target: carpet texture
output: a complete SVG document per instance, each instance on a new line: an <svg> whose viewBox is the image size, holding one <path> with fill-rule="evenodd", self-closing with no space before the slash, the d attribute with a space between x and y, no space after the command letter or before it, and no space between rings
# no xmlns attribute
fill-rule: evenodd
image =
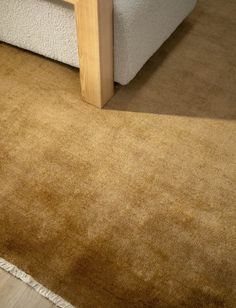
<svg viewBox="0 0 236 308"><path fill-rule="evenodd" d="M235 1L211 0L200 0L195 12L188 18L128 86L117 88L117 93L104 110L99 110L80 101L79 72L75 69L4 44L0 46L0 256L28 273L45 286L79 307L235 307L235 273L236 265L235 242L235 194L236 112L235 108L236 88Z"/></svg>

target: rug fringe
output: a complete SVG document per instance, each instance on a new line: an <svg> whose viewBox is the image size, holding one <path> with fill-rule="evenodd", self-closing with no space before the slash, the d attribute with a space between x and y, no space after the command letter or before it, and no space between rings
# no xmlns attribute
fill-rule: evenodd
<svg viewBox="0 0 236 308"><path fill-rule="evenodd" d="M0 268L4 270L25 283L31 287L38 293L49 300L50 301L57 306L61 308L76 308L73 306L62 298L43 286L35 280L29 275L19 269L14 265L10 263L2 258L0 258Z"/></svg>

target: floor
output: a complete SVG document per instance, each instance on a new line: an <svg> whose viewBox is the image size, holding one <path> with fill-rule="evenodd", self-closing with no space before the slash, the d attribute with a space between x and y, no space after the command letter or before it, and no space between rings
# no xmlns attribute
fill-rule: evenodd
<svg viewBox="0 0 236 308"><path fill-rule="evenodd" d="M56 308L56 306L51 303L24 283L19 280L15 278L11 275L0 269L0 307L3 308Z"/></svg>
<svg viewBox="0 0 236 308"><path fill-rule="evenodd" d="M0 49L0 249L2 257L33 276L36 280L78 307L138 308L175 307L235 307L236 254L235 250L236 234L235 190L236 166L236 41L235 37L236 21L236 2L232 0L199 0L196 10L150 60L134 80L127 87L117 87L116 94L104 110L100 110L86 104L80 99L79 76L78 70L2 43Z"/></svg>

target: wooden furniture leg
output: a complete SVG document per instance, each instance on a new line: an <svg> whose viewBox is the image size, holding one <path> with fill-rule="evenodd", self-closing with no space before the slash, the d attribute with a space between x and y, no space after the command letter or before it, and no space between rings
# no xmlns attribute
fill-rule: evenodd
<svg viewBox="0 0 236 308"><path fill-rule="evenodd" d="M82 98L87 102L101 108L109 101L114 94L114 74L113 43L113 0L63 0L74 4L77 27L79 53L80 67L80 73Z"/></svg>

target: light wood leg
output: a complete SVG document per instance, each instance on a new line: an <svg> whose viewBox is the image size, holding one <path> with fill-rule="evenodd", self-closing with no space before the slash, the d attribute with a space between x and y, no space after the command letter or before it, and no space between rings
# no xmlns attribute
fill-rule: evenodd
<svg viewBox="0 0 236 308"><path fill-rule="evenodd" d="M80 74L82 98L87 102L101 108L111 99L114 94L114 69L113 46L113 0L62 0L74 5L77 27L78 44L80 65Z"/></svg>
<svg viewBox="0 0 236 308"><path fill-rule="evenodd" d="M78 41L79 51L81 84L82 98L87 102L101 108L109 101L114 94L114 85L113 68L114 64L113 57L113 0L80 0L74 3L77 25Z"/></svg>

